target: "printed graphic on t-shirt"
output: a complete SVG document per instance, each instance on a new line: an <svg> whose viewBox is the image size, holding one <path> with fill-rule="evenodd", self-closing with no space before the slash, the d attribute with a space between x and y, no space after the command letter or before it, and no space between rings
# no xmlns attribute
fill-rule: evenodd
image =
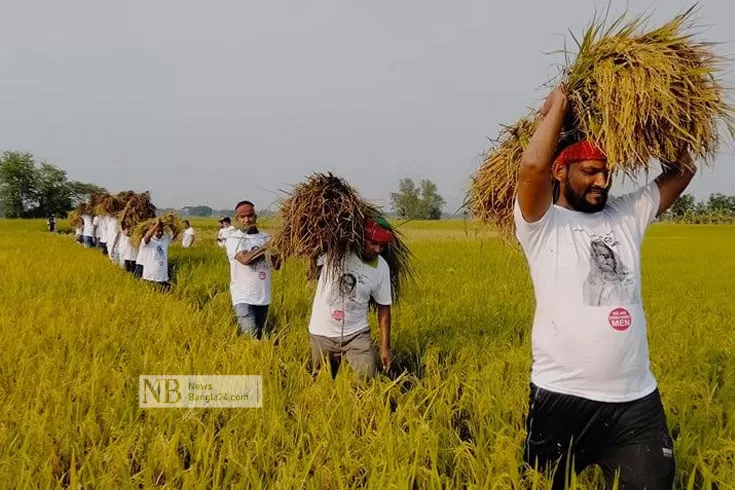
<svg viewBox="0 0 735 490"><path fill-rule="evenodd" d="M157 260L159 266L164 266L165 257L165 253L163 248L161 245L157 245L156 248L156 262Z"/></svg>
<svg viewBox="0 0 735 490"><path fill-rule="evenodd" d="M603 237L590 235L590 268L589 273L583 285L583 294L584 304L588 306L615 306L640 303L640 297L637 291L635 275L632 270L624 264L615 250L618 243L612 232Z"/></svg>
<svg viewBox="0 0 735 490"><path fill-rule="evenodd" d="M358 284L365 284L368 278L360 273L350 272L346 272L342 274L337 282L337 288L333 288L329 297L329 302L332 309L332 315L335 320L340 321L344 318L344 311L353 309L357 307L358 300L357 295L357 288Z"/></svg>

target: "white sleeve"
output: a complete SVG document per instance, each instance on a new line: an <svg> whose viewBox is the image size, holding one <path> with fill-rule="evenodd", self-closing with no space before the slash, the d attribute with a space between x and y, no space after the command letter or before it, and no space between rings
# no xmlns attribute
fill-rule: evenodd
<svg viewBox="0 0 735 490"><path fill-rule="evenodd" d="M549 208L541 219L532 223L527 222L523 216L517 198L514 203L514 220L516 228L516 235L527 256L530 257L537 255L541 248L548 240L552 232L555 223L556 209L552 203Z"/></svg>
<svg viewBox="0 0 735 490"><path fill-rule="evenodd" d="M656 218L660 204L660 194L657 182L653 181L634 192L620 197L613 200L608 204L621 219L621 220L630 225L641 241L647 228Z"/></svg>
<svg viewBox="0 0 735 490"><path fill-rule="evenodd" d="M372 296L378 305L388 306L392 304L392 295L390 271L389 267L382 260L379 266L380 272L378 282L375 289L372 293Z"/></svg>

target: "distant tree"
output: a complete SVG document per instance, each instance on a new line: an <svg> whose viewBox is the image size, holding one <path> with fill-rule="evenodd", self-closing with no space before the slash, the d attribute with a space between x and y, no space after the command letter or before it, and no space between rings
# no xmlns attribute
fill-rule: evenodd
<svg viewBox="0 0 735 490"><path fill-rule="evenodd" d="M196 206L186 206L180 210L180 214L184 215L202 217L207 217L212 216L213 212L212 207L202 205Z"/></svg>
<svg viewBox="0 0 735 490"><path fill-rule="evenodd" d="M431 181L427 179L421 180L421 202L423 210L424 219L437 220L441 218L443 206L445 205L445 200L439 195L437 186Z"/></svg>
<svg viewBox="0 0 735 490"><path fill-rule="evenodd" d="M729 196L719 193L715 193L710 195L706 205L707 211L713 214L724 215L735 215L735 196Z"/></svg>
<svg viewBox="0 0 735 490"><path fill-rule="evenodd" d="M443 198L438 194L438 188L432 181L425 179L420 182L420 187L416 187L414 181L410 178L404 178L399 183L399 187L398 192L391 193L390 197L392 208L401 219L439 219L445 202Z"/></svg>
<svg viewBox="0 0 735 490"><path fill-rule="evenodd" d="M5 210L5 218L19 218L24 216L27 207L31 205L35 197L35 162L31 153L11 152L4 152L0 161L0 199L3 203Z"/></svg>
<svg viewBox="0 0 735 490"><path fill-rule="evenodd" d="M669 217L676 220L681 220L694 213L695 207L695 199L693 195L689 194L684 194L677 198L668 211Z"/></svg>
<svg viewBox="0 0 735 490"><path fill-rule="evenodd" d="M84 202L88 201L91 195L97 193L106 193L108 192L106 188L93 184L76 181L69 181L68 183L71 193L72 206L74 207Z"/></svg>
<svg viewBox="0 0 735 490"><path fill-rule="evenodd" d="M65 171L55 166L45 162L38 164L31 153L5 152L0 159L0 200L3 204L5 218L44 217L53 214L63 217L75 205L88 197L91 192L105 190L101 187L74 181L70 182Z"/></svg>

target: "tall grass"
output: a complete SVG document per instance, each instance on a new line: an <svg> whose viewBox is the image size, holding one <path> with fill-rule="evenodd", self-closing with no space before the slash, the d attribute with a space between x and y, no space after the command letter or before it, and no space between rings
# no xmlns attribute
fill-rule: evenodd
<svg viewBox="0 0 735 490"><path fill-rule="evenodd" d="M194 221L201 243L192 249L171 248L177 282L171 295L158 293L114 266L96 251L78 247L70 236L44 233L44 222L0 222L0 264L4 264L0 301L0 487L169 488L406 488L547 488L539 475L522 476L521 449L527 397L533 296L523 257L490 237L467 233L462 222L433 227L422 222L404 226L417 262L418 282L409 286L394 313L393 347L395 360L392 372L363 387L345 371L333 381L326 371L313 378L309 371L308 318L314 286L306 281L306 264L291 262L275 275L270 335L260 343L237 335L228 293L228 265L223 250L214 246L215 227L207 221ZM734 260L735 227L653 226L644 247L644 300L648 318L652 361L675 440L679 488L727 488L735 483L735 343ZM264 385L263 409L138 409L138 375L157 374L262 374ZM599 473L592 469L575 481L578 489L599 488Z"/></svg>

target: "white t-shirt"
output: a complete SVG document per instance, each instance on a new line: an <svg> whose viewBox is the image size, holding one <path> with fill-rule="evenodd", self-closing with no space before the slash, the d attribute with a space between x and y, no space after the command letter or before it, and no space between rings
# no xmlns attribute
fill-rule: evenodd
<svg viewBox="0 0 735 490"><path fill-rule="evenodd" d="M129 236L125 235L121 230L120 235L120 253L122 260L132 261L136 261L138 256L139 252L138 248L135 248L132 243Z"/></svg>
<svg viewBox="0 0 735 490"><path fill-rule="evenodd" d="M141 242L137 259L138 263L143 263L143 271L142 278L146 280L158 282L164 282L169 280L168 269L168 250L171 240L169 236L164 234L160 239L152 238L148 244Z"/></svg>
<svg viewBox="0 0 735 490"><path fill-rule="evenodd" d="M577 212L553 205L541 220L530 224L525 221L516 200L514 212L518 238L524 250L529 266L537 303L532 334L533 363L532 382L546 390L604 402L625 402L639 399L653 392L657 385L650 370L645 316L641 298L640 248L647 227L655 219L660 201L658 185L654 182L633 193L609 201L603 211L596 213Z"/></svg>
<svg viewBox="0 0 735 490"><path fill-rule="evenodd" d="M243 303L253 305L269 305L271 300L271 271L267 260L259 260L250 265L243 265L235 259L235 255L242 250L248 252L269 242L271 238L269 234L262 232L254 234L247 234L233 227L225 237L226 249L231 269L231 277L230 290L233 305Z"/></svg>
<svg viewBox="0 0 735 490"><path fill-rule="evenodd" d="M224 248L226 248L226 238L229 234L231 232L236 229L231 225L228 226L224 228L221 228L218 232L218 239L222 240L217 242L219 247Z"/></svg>
<svg viewBox="0 0 735 490"><path fill-rule="evenodd" d="M92 216L88 214L82 215L83 227L83 233L82 231L83 236L94 237L94 221Z"/></svg>
<svg viewBox="0 0 735 490"><path fill-rule="evenodd" d="M184 229L182 240L182 246L186 248L190 247L192 245L194 238L195 232L193 228L194 227L190 227L185 230Z"/></svg>
<svg viewBox="0 0 735 490"><path fill-rule="evenodd" d="M325 265L321 271L313 304L309 328L310 334L334 338L353 334L369 329L368 316L369 304L371 297L380 305L392 305L392 297L390 271L387 263L380 255L375 263L367 264L354 254L350 254L345 258L340 277L334 277L329 268Z"/></svg>
<svg viewBox="0 0 735 490"><path fill-rule="evenodd" d="M114 242L118 232L118 223L116 218L112 216L108 216L105 220L105 230L106 232L104 236L109 248L112 249Z"/></svg>
<svg viewBox="0 0 735 490"><path fill-rule="evenodd" d="M104 216L100 216L96 215L93 219L93 226L96 226L95 236L100 242L104 242L103 238L102 240L104 229Z"/></svg>

